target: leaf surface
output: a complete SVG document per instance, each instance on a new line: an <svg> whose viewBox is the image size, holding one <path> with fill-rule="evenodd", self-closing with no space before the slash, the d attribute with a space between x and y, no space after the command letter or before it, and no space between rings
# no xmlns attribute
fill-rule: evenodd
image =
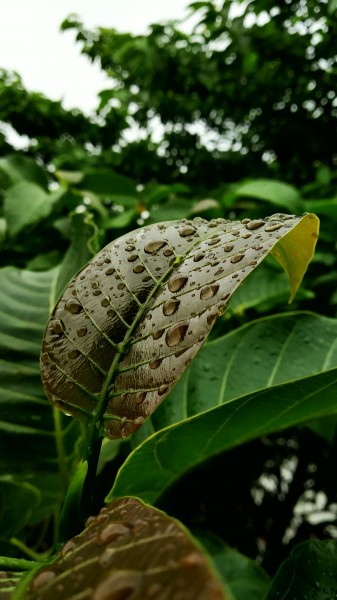
<svg viewBox="0 0 337 600"><path fill-rule="evenodd" d="M29 226L33 226L37 224L51 213L56 203L63 193L62 188L52 193L47 192L37 184L25 181L21 181L10 187L6 194L4 204L4 215L7 221L9 235L13 237L17 236L22 230Z"/></svg>
<svg viewBox="0 0 337 600"><path fill-rule="evenodd" d="M180 523L154 508L145 505L133 498L123 498L103 508L98 516L89 518L86 529L77 536L65 544L53 563L37 571L30 583L29 589L23 597L27 600L51 600L62 597L68 599L79 597L84 600L120 600L129 598L133 600L179 598L190 600L224 600L228 597L223 590L218 577L202 550Z"/></svg>
<svg viewBox="0 0 337 600"><path fill-rule="evenodd" d="M283 562L274 579L270 590L266 597L266 600L292 600L299 598L309 600L314 600L337 597L337 544L335 540L328 540L324 541L316 540L313 540L296 545L289 558Z"/></svg>
<svg viewBox="0 0 337 600"><path fill-rule="evenodd" d="M24 494L25 506L21 514L35 521L48 517L57 507L61 501L73 469L79 458L79 424L51 408L45 397L41 383L39 371L39 356L43 332L51 307L55 301L54 290L58 274L57 269L44 273L29 272L9 267L0 270L0 469L2 477L6 477L6 481L0 484L3 502L1 513L3 531L17 531L18 517L12 507L19 506ZM41 493L41 500L37 505L36 498L37 493Z"/></svg>
<svg viewBox="0 0 337 600"><path fill-rule="evenodd" d="M145 227L123 237L107 246L73 279L52 313L45 335L41 360L41 372L48 397L54 405L85 422L89 427L89 437L100 428L107 437L125 437L137 429L164 398L183 373L204 342L217 317L223 313L232 293L270 251L288 272L293 297L311 258L317 237L317 220L315 216L293 217L278 215L259 221L230 222L220 219L208 222L202 219L191 221L176 221Z"/></svg>

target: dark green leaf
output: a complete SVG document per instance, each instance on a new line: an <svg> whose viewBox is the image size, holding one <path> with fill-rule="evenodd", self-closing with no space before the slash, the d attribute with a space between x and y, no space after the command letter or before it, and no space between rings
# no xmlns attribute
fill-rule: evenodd
<svg viewBox="0 0 337 600"><path fill-rule="evenodd" d="M50 214L63 193L63 189L58 190L57 192L49 193L36 184L23 181L10 187L6 194L4 204L4 215L7 221L9 235L13 237L17 236L20 232L29 226L31 227L36 225Z"/></svg>
<svg viewBox="0 0 337 600"><path fill-rule="evenodd" d="M86 172L81 180L77 185L79 189L91 191L99 195L107 197L119 195L130 196L137 196L136 188L133 182L129 179L110 170L104 169L98 169Z"/></svg>
<svg viewBox="0 0 337 600"><path fill-rule="evenodd" d="M0 471L2 476L10 476L18 487L12 488L11 499L4 490L3 499L11 502L5 507L9 512L14 503L21 503L25 489L37 488L41 495L41 501L37 506L34 492L25 497L26 504L22 514L27 516L31 512L30 520L37 521L48 517L57 510L62 499L75 466L79 459L79 425L58 412L52 410L44 395L40 378L38 362L44 327L52 305L55 301L54 291L58 274L57 270L44 273L23 271L13 268L5 268L0 270ZM14 500L15 488L18 492ZM8 522L6 517L3 529Z"/></svg>
<svg viewBox="0 0 337 600"><path fill-rule="evenodd" d="M46 170L39 166L37 164L33 159L23 156L19 154L15 154L0 158L0 170L7 174L9 181L13 184L21 182L21 181L34 183L47 190L48 180Z"/></svg>
<svg viewBox="0 0 337 600"><path fill-rule="evenodd" d="M234 600L262 600L270 586L270 579L268 576L257 563L229 547L219 538L207 532L198 531L193 533L203 545L211 556L214 563L224 582L232 594Z"/></svg>
<svg viewBox="0 0 337 600"><path fill-rule="evenodd" d="M246 183L236 188L236 195L241 197L243 196L255 198L263 200L273 205L284 208L290 212L296 213L304 211L304 204L296 188L288 184L279 181L263 179L256 179Z"/></svg>
<svg viewBox="0 0 337 600"><path fill-rule="evenodd" d="M41 498L39 491L36 487L25 482L21 481L10 475L2 475L0 478L0 521L1 525L0 532L0 538L5 539L14 535L22 529L24 525L28 522L34 510L40 504Z"/></svg>
<svg viewBox="0 0 337 600"><path fill-rule="evenodd" d="M315 600L332 599L337 597L337 542L333 540L326 541L313 540L296 545L289 558L284 561L274 579L271 587L266 597L266 600L293 600L297 599Z"/></svg>
<svg viewBox="0 0 337 600"><path fill-rule="evenodd" d="M222 219L208 222L201 220L165 223L140 229L123 237L104 248L70 284L52 313L45 335L41 365L42 375L47 393L54 406L79 418L90 426L89 437L100 427L107 437L125 437L137 429L172 388L203 343L218 315L224 311L231 295L248 274L271 252L287 270L291 285L291 298L295 292L312 255L317 235L317 220L313 215L297 218L278 215L264 221L227 222Z"/></svg>

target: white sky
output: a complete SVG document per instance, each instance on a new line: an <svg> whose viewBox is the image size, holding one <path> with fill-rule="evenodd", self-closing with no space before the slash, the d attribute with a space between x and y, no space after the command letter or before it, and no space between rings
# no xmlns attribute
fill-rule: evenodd
<svg viewBox="0 0 337 600"><path fill-rule="evenodd" d="M66 107L77 107L89 112L96 104L96 93L107 85L107 80L97 66L91 64L86 57L80 55L80 46L75 44L73 32L59 32L60 23L71 13L77 13L86 27L102 26L115 28L120 31L130 31L136 33L144 33L148 24L170 19L180 18L185 15L185 8L193 0L2 0L0 28L0 68L17 71L21 75L24 84L28 89L41 92L53 99L63 99Z"/></svg>

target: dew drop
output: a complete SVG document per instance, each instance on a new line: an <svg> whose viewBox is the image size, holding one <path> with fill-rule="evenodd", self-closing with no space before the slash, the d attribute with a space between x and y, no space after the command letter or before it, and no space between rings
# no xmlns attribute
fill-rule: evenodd
<svg viewBox="0 0 337 600"><path fill-rule="evenodd" d="M174 314L177 311L181 301L175 298L173 298L168 300L163 304L163 314L166 316L170 316Z"/></svg>
<svg viewBox="0 0 337 600"><path fill-rule="evenodd" d="M78 357L81 354L79 350L73 349L75 350L70 351L68 355L68 356L70 359L74 359Z"/></svg>
<svg viewBox="0 0 337 600"><path fill-rule="evenodd" d="M135 265L134 269L133 267L133 272L138 273L140 273L144 271L145 269L144 264L143 266L140 262L139 264Z"/></svg>
<svg viewBox="0 0 337 600"><path fill-rule="evenodd" d="M168 289L172 292L176 292L181 290L186 284L189 278L185 275L178 274L174 274L170 279L168 283Z"/></svg>
<svg viewBox="0 0 337 600"><path fill-rule="evenodd" d="M102 294L102 291L99 289L95 289L97 290L94 290L93 294L94 296L98 296Z"/></svg>
<svg viewBox="0 0 337 600"><path fill-rule="evenodd" d="M145 399L147 395L147 392L139 391L134 395L134 399L137 404L138 404L142 403Z"/></svg>
<svg viewBox="0 0 337 600"><path fill-rule="evenodd" d="M217 292L219 289L219 285L217 284L211 284L213 285L206 286L200 290L200 298L203 299L203 300L212 298Z"/></svg>
<svg viewBox="0 0 337 600"><path fill-rule="evenodd" d="M250 233L243 233L241 237L244 239L246 239L250 238L252 234Z"/></svg>
<svg viewBox="0 0 337 600"><path fill-rule="evenodd" d="M126 600L131 596L140 598L142 596L141 592L142 584L142 574L128 571L126 572L121 571L119 572L112 572L98 585L90 599L93 600Z"/></svg>
<svg viewBox="0 0 337 600"><path fill-rule="evenodd" d="M208 325L212 326L216 320L218 316L218 310L214 309L209 313L209 314L207 317L207 321Z"/></svg>
<svg viewBox="0 0 337 600"><path fill-rule="evenodd" d="M63 547L60 554L61 554L62 558L63 557L70 551L76 547L76 543L74 541L70 540L69 540Z"/></svg>
<svg viewBox="0 0 337 600"><path fill-rule="evenodd" d="M103 528L98 535L96 539L96 545L102 546L107 544L117 539L130 533L130 529L119 523L111 523Z"/></svg>
<svg viewBox="0 0 337 600"><path fill-rule="evenodd" d="M151 280L151 276L148 275L142 278L142 282L147 282Z"/></svg>
<svg viewBox="0 0 337 600"><path fill-rule="evenodd" d="M244 258L244 254L237 254L233 256L232 256L230 260L230 262L234 264L239 262Z"/></svg>
<svg viewBox="0 0 337 600"><path fill-rule="evenodd" d="M105 271L105 275L110 276L108 275L112 275L115 271L115 268L111 267L107 268Z"/></svg>
<svg viewBox="0 0 337 600"><path fill-rule="evenodd" d="M257 261L255 260L251 260L248 264L248 266L253 266L257 265Z"/></svg>
<svg viewBox="0 0 337 600"><path fill-rule="evenodd" d="M70 299L66 302L65 306L65 310L72 314L76 314L80 313L83 309L82 305L81 304L78 300L74 299Z"/></svg>
<svg viewBox="0 0 337 600"><path fill-rule="evenodd" d="M54 570L48 569L38 573L32 582L30 588L32 591L38 589L55 578L57 574Z"/></svg>
<svg viewBox="0 0 337 600"><path fill-rule="evenodd" d="M169 347L175 346L179 344L184 338L188 329L189 325L188 321L182 321L175 324L167 331L166 336L166 342Z"/></svg>
<svg viewBox="0 0 337 600"><path fill-rule="evenodd" d="M188 226L188 225L179 229L179 235L182 237L186 237L195 234L196 230L193 226Z"/></svg>
<svg viewBox="0 0 337 600"><path fill-rule="evenodd" d="M117 289L122 290L126 287L124 283L119 283L117 287Z"/></svg>
<svg viewBox="0 0 337 600"><path fill-rule="evenodd" d="M224 251L227 252L229 252L233 250L234 246L233 244L226 244L224 247Z"/></svg>
<svg viewBox="0 0 337 600"><path fill-rule="evenodd" d="M214 237L208 241L207 244L210 246L216 244L220 242L220 238L218 237Z"/></svg>
<svg viewBox="0 0 337 600"><path fill-rule="evenodd" d="M109 306L110 301L110 297L106 297L102 299L101 304L102 307L106 307Z"/></svg>
<svg viewBox="0 0 337 600"><path fill-rule="evenodd" d="M142 425L144 423L145 419L144 417L140 416L138 417L134 420L134 423L137 425Z"/></svg>
<svg viewBox="0 0 337 600"><path fill-rule="evenodd" d="M156 358L158 359L152 360L149 364L149 368L154 369L158 368L162 362L162 359Z"/></svg>
<svg viewBox="0 0 337 600"><path fill-rule="evenodd" d="M58 319L56 319L51 322L51 327L53 331L55 334L59 334L63 333L64 329L64 326L62 321Z"/></svg>
<svg viewBox="0 0 337 600"><path fill-rule="evenodd" d="M155 240L151 241L144 246L144 250L145 252L150 254L160 249L165 245L167 244L167 241L160 239L162 240Z"/></svg>
<svg viewBox="0 0 337 600"><path fill-rule="evenodd" d="M194 262L198 262L204 258L205 257L205 253L201 251L198 252L194 255L193 260Z"/></svg>
<svg viewBox="0 0 337 600"><path fill-rule="evenodd" d="M182 348L173 355L178 358L180 356L186 352L189 348L187 347L183 348Z"/></svg>
<svg viewBox="0 0 337 600"><path fill-rule="evenodd" d="M87 331L87 327L83 326L77 329L77 335L80 337L84 337L86 335Z"/></svg>
<svg viewBox="0 0 337 600"><path fill-rule="evenodd" d="M172 255L173 254L173 250L170 248L166 248L163 252L164 256L168 257Z"/></svg>
<svg viewBox="0 0 337 600"><path fill-rule="evenodd" d="M127 260L129 261L127 262L133 262L138 259L138 255L134 254L134 255L129 256Z"/></svg>
<svg viewBox="0 0 337 600"><path fill-rule="evenodd" d="M169 389L169 385L165 384L164 384L162 385L161 385L157 391L158 391L158 395L164 395Z"/></svg>
<svg viewBox="0 0 337 600"><path fill-rule="evenodd" d="M260 244L261 245L257 245L253 246L253 249L257 251L264 249L262 248L264 247Z"/></svg>
<svg viewBox="0 0 337 600"><path fill-rule="evenodd" d="M125 247L125 251L127 252L131 252L131 251L135 250L135 246L133 245L129 245Z"/></svg>
<svg viewBox="0 0 337 600"><path fill-rule="evenodd" d="M187 567L195 567L199 568L203 567L205 563L203 558L200 554L196 552L193 552L188 555L182 558L180 562L182 566Z"/></svg>
<svg viewBox="0 0 337 600"><path fill-rule="evenodd" d="M41 358L42 362L46 364L50 362L50 358L48 353L46 352L44 352L41 356Z"/></svg>
<svg viewBox="0 0 337 600"><path fill-rule="evenodd" d="M250 222L252 220L248 218L245 218L241 220L242 224L246 224Z"/></svg>
<svg viewBox="0 0 337 600"><path fill-rule="evenodd" d="M266 232L272 232L277 230L281 228L282 227L282 223L275 221L271 221L267 224L266 224L265 228L264 228Z"/></svg>
<svg viewBox="0 0 337 600"><path fill-rule="evenodd" d="M259 220L251 220L250 222L246 224L246 228L249 230L254 230L259 228L265 225L265 221Z"/></svg>
<svg viewBox="0 0 337 600"><path fill-rule="evenodd" d="M111 263L111 259L108 257L107 256L104 260L104 262L108 264Z"/></svg>
<svg viewBox="0 0 337 600"><path fill-rule="evenodd" d="M110 317L114 317L116 313L115 312L114 310L110 308L107 312L107 315Z"/></svg>
<svg viewBox="0 0 337 600"><path fill-rule="evenodd" d="M162 337L163 334L165 330L163 329L158 329L157 331L153 332L152 336L154 340L156 340Z"/></svg>

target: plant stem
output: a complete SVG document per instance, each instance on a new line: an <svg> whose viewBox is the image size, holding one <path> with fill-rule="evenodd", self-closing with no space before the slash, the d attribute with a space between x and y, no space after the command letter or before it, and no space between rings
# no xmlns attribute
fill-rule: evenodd
<svg viewBox="0 0 337 600"><path fill-rule="evenodd" d="M92 514L93 508L94 492L97 468L100 454L101 447L103 439L102 437L97 438L99 439L94 440L91 446L91 452L87 457L88 469L86 477L83 485L81 499L81 504L80 508L83 518L86 518Z"/></svg>
<svg viewBox="0 0 337 600"><path fill-rule="evenodd" d="M10 543L32 559L32 560L36 561L41 562L47 559L50 555L50 551L47 551L43 553L39 553L28 547L28 546L18 539L14 537L13 537L11 538L10 539Z"/></svg>

